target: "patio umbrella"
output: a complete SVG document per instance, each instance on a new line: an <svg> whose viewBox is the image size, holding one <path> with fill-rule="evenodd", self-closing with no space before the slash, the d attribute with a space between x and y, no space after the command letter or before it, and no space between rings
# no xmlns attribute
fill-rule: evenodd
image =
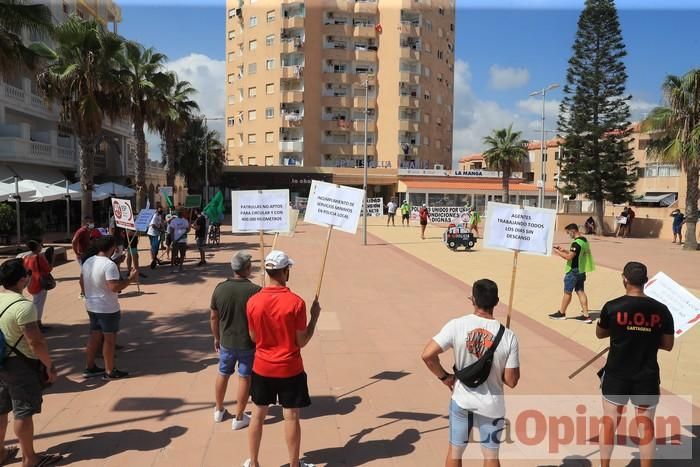
<svg viewBox="0 0 700 467"><path fill-rule="evenodd" d="M69 190L72 192L76 192L75 194L71 193L71 200L80 200L82 196L82 188L80 182L69 185ZM92 197L92 201L102 201L110 197L108 193L100 191L100 193L93 188Z"/></svg>
<svg viewBox="0 0 700 467"><path fill-rule="evenodd" d="M36 193L32 196L21 201L26 202L47 202L61 200L66 200L66 234L69 239L71 237L70 226L70 203L71 199L78 197L80 192L70 189L68 180L64 180L53 184L49 184L32 180L23 180L18 183L20 188L33 188ZM57 185L63 182L63 186Z"/></svg>
<svg viewBox="0 0 700 467"><path fill-rule="evenodd" d="M26 197L35 195L35 191L30 189L28 190L21 187L20 188L18 193L16 192L14 183L4 183L0 182L0 202L4 201L8 201L8 199L17 195L17 194L21 197Z"/></svg>
<svg viewBox="0 0 700 467"><path fill-rule="evenodd" d="M94 187L96 192L106 193L108 196L106 197L129 198L134 197L136 193L134 189L112 182L107 183L99 184Z"/></svg>

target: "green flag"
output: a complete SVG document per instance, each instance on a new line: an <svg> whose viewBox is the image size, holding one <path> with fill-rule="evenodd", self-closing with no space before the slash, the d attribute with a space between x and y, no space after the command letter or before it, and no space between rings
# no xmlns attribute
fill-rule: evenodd
<svg viewBox="0 0 700 467"><path fill-rule="evenodd" d="M223 214L225 210L223 194L219 190L215 195L209 203L203 210L203 212L211 222L217 222Z"/></svg>
<svg viewBox="0 0 700 467"><path fill-rule="evenodd" d="M176 208L175 207L170 197L161 187L161 195L165 198L167 205L170 210L174 210Z"/></svg>

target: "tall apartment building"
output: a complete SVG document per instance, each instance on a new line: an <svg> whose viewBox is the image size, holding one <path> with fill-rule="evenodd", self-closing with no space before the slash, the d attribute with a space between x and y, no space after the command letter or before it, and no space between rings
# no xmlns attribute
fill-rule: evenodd
<svg viewBox="0 0 700 467"><path fill-rule="evenodd" d="M228 166L295 166L345 169L362 167L365 148L365 99L367 103L367 148L369 167L379 169L451 167L452 149L455 5L451 0L324 0L309 1L227 0L226 43L227 59L226 151Z"/></svg>

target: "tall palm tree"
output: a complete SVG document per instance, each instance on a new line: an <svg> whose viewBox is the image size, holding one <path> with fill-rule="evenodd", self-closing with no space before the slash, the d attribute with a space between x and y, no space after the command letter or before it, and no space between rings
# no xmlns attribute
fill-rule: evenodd
<svg viewBox="0 0 700 467"><path fill-rule="evenodd" d="M124 83L128 95L129 107L128 113L133 123L136 142L136 172L135 177L137 194L136 199L136 210L138 211L144 207L146 194L146 155L145 125L155 128L159 111L157 95L157 88L167 82L168 76L163 70L166 56L150 48L145 48L141 45L132 41L125 41L124 46L124 62L119 74Z"/></svg>
<svg viewBox="0 0 700 467"><path fill-rule="evenodd" d="M53 28L51 10L44 4L27 4L19 0L0 0L0 70L7 72L17 71L23 67L30 70L35 69L40 58L51 58L50 50L43 42L34 42L26 46L22 39L22 33L25 29L32 33L36 33L46 36L52 34Z"/></svg>
<svg viewBox="0 0 700 467"><path fill-rule="evenodd" d="M81 209L83 217L92 215L92 196L96 147L101 137L103 120L107 116L111 118L118 115L121 98L122 85L118 78L117 70L120 62L123 40L117 35L106 30L101 24L94 20L84 20L76 16L70 16L68 20L56 27L55 34L57 45L51 61L46 70L39 75L39 88L51 99L55 99L62 104L61 119L71 125L80 147L80 180L82 192Z"/></svg>
<svg viewBox="0 0 700 467"><path fill-rule="evenodd" d="M512 132L512 124L506 129L493 130L492 135L485 137L483 143L489 147L483 154L487 165L502 172L502 181L504 192L504 202L509 203L510 198L509 193L509 180L514 170L520 167L523 161L528 157L527 146L528 142L521 139L521 132Z"/></svg>
<svg viewBox="0 0 700 467"><path fill-rule="evenodd" d="M679 165L685 171L687 184L686 199L686 238L684 250L697 250L698 246L696 232L698 213L700 157L700 69L693 69L682 76L667 75L662 87L666 105L655 108L643 122L642 129L652 133L652 139L647 150L649 156L661 162Z"/></svg>
<svg viewBox="0 0 700 467"><path fill-rule="evenodd" d="M196 91L188 81L180 81L175 73L169 73L169 78L163 87L159 89L159 99L161 103L161 109L156 127L160 133L164 149L163 151L166 171L166 183L169 187L175 184L177 150L177 140L181 137L192 118L194 112L199 110L199 105L190 98Z"/></svg>
<svg viewBox="0 0 700 467"><path fill-rule="evenodd" d="M217 184L223 170L225 159L223 147L220 141L218 132L204 127L203 120L195 119L189 122L177 145L176 172L184 177L188 190L192 193L203 192L204 186L204 172L203 168L206 160L210 184ZM205 157L204 146L207 148Z"/></svg>

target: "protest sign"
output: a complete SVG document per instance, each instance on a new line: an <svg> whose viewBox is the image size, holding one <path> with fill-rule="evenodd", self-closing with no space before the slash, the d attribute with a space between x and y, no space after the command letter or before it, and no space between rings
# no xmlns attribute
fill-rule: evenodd
<svg viewBox="0 0 700 467"><path fill-rule="evenodd" d="M116 226L130 230L136 230L135 223L130 201L124 199L112 198L112 207Z"/></svg>
<svg viewBox="0 0 700 467"><path fill-rule="evenodd" d="M645 294L653 298L666 305L673 316L675 328L675 335L678 337L684 334L700 321L700 300L691 293L676 282L663 272L659 272L645 285Z"/></svg>
<svg viewBox="0 0 700 467"><path fill-rule="evenodd" d="M511 250L516 250L521 252L539 255L550 256L552 251L556 214L554 210L528 207L522 208L517 205L489 202L487 207L484 244L487 248Z"/></svg>
<svg viewBox="0 0 700 467"><path fill-rule="evenodd" d="M185 199L184 207L187 209L198 208L200 208L202 203L202 195L188 195Z"/></svg>
<svg viewBox="0 0 700 467"><path fill-rule="evenodd" d="M161 194L164 196L168 196L172 197L173 195L173 187L169 186L162 186L160 189Z"/></svg>
<svg viewBox="0 0 700 467"><path fill-rule="evenodd" d="M383 198L379 197L380 198L367 198L367 212L369 217L378 217L383 216Z"/></svg>
<svg viewBox="0 0 700 467"><path fill-rule="evenodd" d="M233 232L243 232L262 231L285 232L289 231L289 190L261 190L231 191L232 215L232 224Z"/></svg>
<svg viewBox="0 0 700 467"><path fill-rule="evenodd" d="M468 222L468 215L465 207L449 206L429 206L428 210L431 222L437 224L466 223ZM418 220L420 207L414 205L411 209L411 220Z"/></svg>
<svg viewBox="0 0 700 467"><path fill-rule="evenodd" d="M155 214L156 210L154 209L144 209L139 212L135 222L136 231L141 232L147 232L149 225Z"/></svg>
<svg viewBox="0 0 700 467"><path fill-rule="evenodd" d="M314 180L311 185L305 217L306 222L323 226L331 226L339 230L354 234L356 232L362 207L364 195L364 190Z"/></svg>

